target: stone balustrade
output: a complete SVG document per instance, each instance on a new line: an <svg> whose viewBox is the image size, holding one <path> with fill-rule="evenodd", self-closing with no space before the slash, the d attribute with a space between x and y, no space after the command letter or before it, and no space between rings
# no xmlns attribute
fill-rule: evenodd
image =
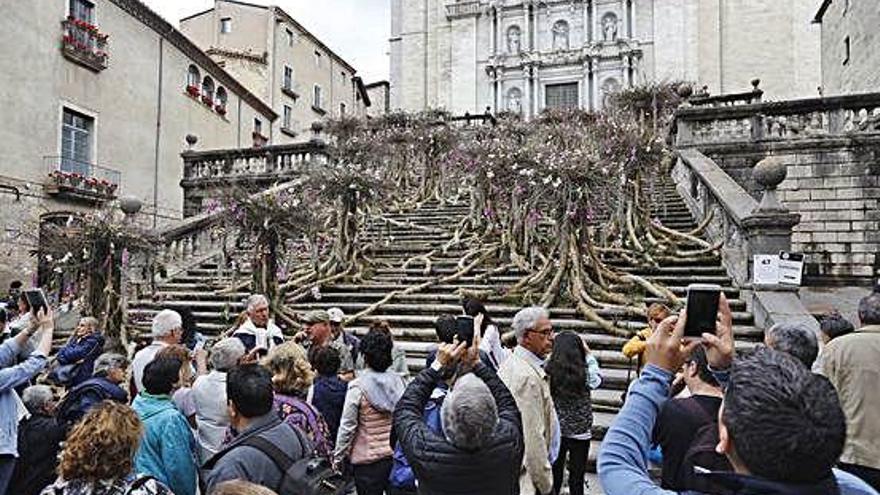
<svg viewBox="0 0 880 495"><path fill-rule="evenodd" d="M447 18L451 19L470 16L476 16L481 14L483 8L478 0L474 0L472 1L460 1L446 6L447 12Z"/></svg>
<svg viewBox="0 0 880 495"><path fill-rule="evenodd" d="M317 142L269 146L254 148L204 151L197 152L189 151L182 154L184 161L184 175L183 184L204 181L224 181L245 178L251 179L261 176L271 176L275 177L293 175L314 164L326 164L328 160L325 144Z"/></svg>
<svg viewBox="0 0 880 495"><path fill-rule="evenodd" d="M748 142L771 142L880 132L880 94L836 96L835 97L733 105L685 105L676 112L676 145L681 147Z"/></svg>

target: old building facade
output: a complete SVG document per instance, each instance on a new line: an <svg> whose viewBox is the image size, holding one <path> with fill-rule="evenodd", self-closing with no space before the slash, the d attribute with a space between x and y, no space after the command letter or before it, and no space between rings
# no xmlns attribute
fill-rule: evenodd
<svg viewBox="0 0 880 495"><path fill-rule="evenodd" d="M216 0L213 8L180 20L181 30L251 91L268 103L280 117L277 122L269 131L275 143L301 142L310 139L310 126L314 121L347 114L360 115L367 100L363 83L356 75L356 70L283 10L275 6L264 6L231 0Z"/></svg>
<svg viewBox="0 0 880 495"><path fill-rule="evenodd" d="M820 82L818 30L809 23L815 7L798 0L546 0L392 0L391 69L391 107L409 110L442 107L457 113L507 110L531 116L548 107L571 106L600 109L607 94L623 86L666 79L694 81L715 94L748 90L750 80L758 76L769 98L780 99L815 95Z"/></svg>
<svg viewBox="0 0 880 495"><path fill-rule="evenodd" d="M880 53L877 49L880 38L877 27L880 23L880 8L876 2L852 0L822 0L814 21L821 25L822 65L822 82L824 94L829 96L880 91Z"/></svg>
<svg viewBox="0 0 880 495"><path fill-rule="evenodd" d="M254 127L259 120L268 128L277 115L172 26L137 0L37 0L5 4L0 22L0 41L6 49L0 51L0 102L6 116L0 124L0 139L4 150L0 158L0 208L4 213L3 229L0 233L0 283L14 278L29 281L37 265L30 253L37 248L40 221L97 207L125 194L139 198L145 206L140 216L147 225L160 227L182 217L183 204L181 152L187 149L250 147L256 140L269 142Z"/></svg>

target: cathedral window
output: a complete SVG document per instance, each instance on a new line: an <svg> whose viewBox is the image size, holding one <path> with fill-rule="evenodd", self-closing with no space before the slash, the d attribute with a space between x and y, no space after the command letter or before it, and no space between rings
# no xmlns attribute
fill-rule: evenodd
<svg viewBox="0 0 880 495"><path fill-rule="evenodd" d="M548 84L545 88L545 106L550 109L559 108L579 108L579 92L578 83L566 83L564 84Z"/></svg>

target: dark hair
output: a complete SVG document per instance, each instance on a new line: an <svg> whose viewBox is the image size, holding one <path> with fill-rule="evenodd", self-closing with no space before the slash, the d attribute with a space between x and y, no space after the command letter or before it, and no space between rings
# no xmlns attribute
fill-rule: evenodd
<svg viewBox="0 0 880 495"><path fill-rule="evenodd" d="M434 321L434 327L438 340L443 343L452 343L456 334L456 317L452 315L441 315Z"/></svg>
<svg viewBox="0 0 880 495"><path fill-rule="evenodd" d="M182 323L182 334L179 342L191 350L194 348L196 341L196 335L198 328L197 322L193 313L189 307L182 307L176 310L180 316Z"/></svg>
<svg viewBox="0 0 880 495"><path fill-rule="evenodd" d="M687 363L694 363L697 367L699 379L703 382L714 387L718 387L719 385L713 374L708 370L708 362L705 349L702 345L697 345L687 361Z"/></svg>
<svg viewBox="0 0 880 495"><path fill-rule="evenodd" d="M274 394L273 393L272 376L269 370L257 364L248 364L235 367L228 372L226 385L227 399L232 402L238 412L247 418L254 418L267 414L272 410Z"/></svg>
<svg viewBox="0 0 880 495"><path fill-rule="evenodd" d="M146 392L153 395L165 395L171 393L175 385L180 379L180 373L183 362L178 358L170 356L158 356L145 366L142 383Z"/></svg>
<svg viewBox="0 0 880 495"><path fill-rule="evenodd" d="M375 371L382 372L386 371L392 364L392 352L393 342L390 336L381 330L371 329L361 340L359 350L364 357L365 364Z"/></svg>
<svg viewBox="0 0 880 495"><path fill-rule="evenodd" d="M738 359L733 366L724 400L722 421L727 428L737 456L752 474L773 481L792 483L813 483L829 475L842 452L846 436L846 420L833 385L824 377L815 374L790 355L767 348L760 348L751 354Z"/></svg>
<svg viewBox="0 0 880 495"><path fill-rule="evenodd" d="M390 325L386 320L378 320L370 323L369 327L369 331L375 330L380 331L393 338Z"/></svg>
<svg viewBox="0 0 880 495"><path fill-rule="evenodd" d="M875 291L861 300L859 304L858 311L859 317L862 325L880 325L880 292Z"/></svg>
<svg viewBox="0 0 880 495"><path fill-rule="evenodd" d="M23 286L23 282L19 280L15 280L10 283L9 288L12 289L21 289Z"/></svg>
<svg viewBox="0 0 880 495"><path fill-rule="evenodd" d="M490 315L482 302L476 299L468 298L463 301L463 309L466 315L473 317L475 317L481 314L484 315L480 330L482 336L490 324L494 324Z"/></svg>
<svg viewBox="0 0 880 495"><path fill-rule="evenodd" d="M319 375L324 376L333 376L337 374L341 366L341 359L340 354L335 348L328 346L323 347L317 347L311 356L312 364Z"/></svg>
<svg viewBox="0 0 880 495"><path fill-rule="evenodd" d="M835 311L824 316L820 320L820 330L832 340L835 338L851 333L855 331L854 325L840 314Z"/></svg>
<svg viewBox="0 0 880 495"><path fill-rule="evenodd" d="M0 308L0 323L6 323L8 319L8 315L6 309L4 308Z"/></svg>
<svg viewBox="0 0 880 495"><path fill-rule="evenodd" d="M25 303L26 311L30 311L32 309L30 304L26 296L25 292L22 292L18 295L17 302L21 302Z"/></svg>
<svg viewBox="0 0 880 495"><path fill-rule="evenodd" d="M545 370L549 377L550 381L551 394L555 397L561 396L571 398L581 397L587 392L586 383L586 355L583 343L578 335L571 331L563 331L554 338L553 350L546 365Z"/></svg>

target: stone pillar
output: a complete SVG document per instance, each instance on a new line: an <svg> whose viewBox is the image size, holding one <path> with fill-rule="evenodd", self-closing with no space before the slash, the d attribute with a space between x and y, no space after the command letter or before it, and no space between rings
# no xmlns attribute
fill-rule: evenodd
<svg viewBox="0 0 880 495"><path fill-rule="evenodd" d="M761 202L751 215L743 219L743 226L746 231L750 283L753 273L753 256L759 254L774 254L791 249L791 239L793 227L800 222L800 214L790 212L779 201L776 194L776 190L779 184L785 180L787 173L787 165L777 157L769 157L758 163L753 170L753 176L756 181L764 190Z"/></svg>

